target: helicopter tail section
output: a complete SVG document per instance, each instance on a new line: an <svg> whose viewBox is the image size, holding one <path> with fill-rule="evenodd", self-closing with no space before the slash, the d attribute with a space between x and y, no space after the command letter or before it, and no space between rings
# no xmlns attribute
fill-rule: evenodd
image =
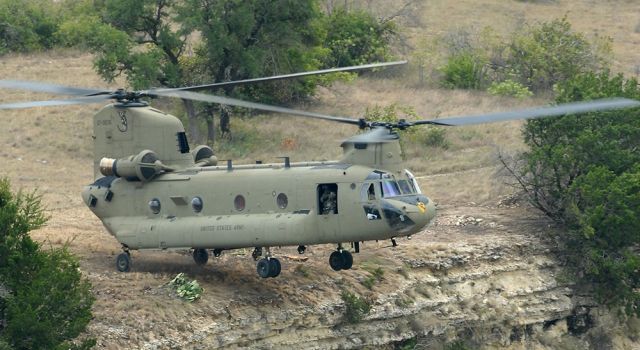
<svg viewBox="0 0 640 350"><path fill-rule="evenodd" d="M144 150L152 150L163 164L174 169L181 169L192 167L195 163L194 158L190 151L183 125L178 118L140 103L131 105L125 104L111 104L106 106L94 116L93 122L94 132L93 136L94 142L94 175L96 179L102 176L100 169L100 161L104 158L120 159L139 154Z"/></svg>

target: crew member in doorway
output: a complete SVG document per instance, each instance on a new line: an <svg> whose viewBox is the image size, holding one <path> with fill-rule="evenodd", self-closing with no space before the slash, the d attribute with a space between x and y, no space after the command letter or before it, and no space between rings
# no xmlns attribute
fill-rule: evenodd
<svg viewBox="0 0 640 350"><path fill-rule="evenodd" d="M324 185L322 194L320 198L320 201L322 205L322 214L325 215L333 213L333 214L337 213L337 196L335 192L330 189L328 185Z"/></svg>

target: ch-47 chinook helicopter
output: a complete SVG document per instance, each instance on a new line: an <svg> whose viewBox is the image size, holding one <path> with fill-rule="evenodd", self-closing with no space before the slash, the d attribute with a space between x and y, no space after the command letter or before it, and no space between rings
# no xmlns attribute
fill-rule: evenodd
<svg viewBox="0 0 640 350"><path fill-rule="evenodd" d="M422 193L414 176L402 166L399 138L395 131L421 125L457 126L520 119L536 118L638 106L640 102L626 99L607 99L483 115L411 121L403 120L393 123L333 116L249 102L232 98L192 92L231 84L243 84L342 71L352 71L407 63L403 61L374 64L180 88L155 89L132 92L76 88L36 82L0 80L0 87L76 96L69 99L3 104L0 109L95 103L114 100L93 116L94 162L95 182L85 187L81 194L84 202L122 246L124 252L117 256L116 266L119 271L129 271L131 265L130 250L183 248L192 249L195 263L205 265L211 253L218 257L224 249L254 248L252 255L257 262L257 273L263 278L279 276L282 266L268 248L279 246L296 246L302 255L308 245L334 243L337 248L329 257L330 268L337 271L352 268L353 256L342 244L349 243L357 254L363 241L392 239L418 233L436 217L435 204ZM190 149L182 122L178 118L151 107L142 98L160 96L194 100L352 124L365 131L345 140L341 145L345 153L338 161L292 162L286 156L281 163L236 165L230 160L220 166L211 148L203 145Z"/></svg>

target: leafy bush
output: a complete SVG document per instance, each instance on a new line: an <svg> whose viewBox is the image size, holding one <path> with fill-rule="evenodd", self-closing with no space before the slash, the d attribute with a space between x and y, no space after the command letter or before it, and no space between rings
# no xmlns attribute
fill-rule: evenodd
<svg viewBox="0 0 640 350"><path fill-rule="evenodd" d="M507 45L506 56L504 60L504 65L497 67L503 76L511 76L533 91L549 90L557 83L565 81L579 74L594 71L598 71L608 66L608 55L611 51L609 38L599 38L597 42L591 43L581 34L573 31L570 24L565 17L540 24L516 33Z"/></svg>
<svg viewBox="0 0 640 350"><path fill-rule="evenodd" d="M524 130L525 142L531 149L523 154L521 167L514 171L520 183L534 205L549 216L567 227L569 231L562 236L567 252L565 257L576 275L583 276L578 282L593 284L597 299L602 303L614 307L622 306L628 314L640 314L640 277L637 272L640 268L640 261L635 250L640 242L640 160L640 108L630 109L527 121ZM607 72L582 74L559 84L556 89L558 102L563 102L616 96L640 99L640 90L635 79L625 80L622 75L612 76Z"/></svg>
<svg viewBox="0 0 640 350"><path fill-rule="evenodd" d="M449 148L450 144L446 137L447 131L444 127L436 127L430 127L424 128L420 134L420 143L426 146L447 149Z"/></svg>
<svg viewBox="0 0 640 350"><path fill-rule="evenodd" d="M182 299L186 301L192 302L199 299L204 290L199 284L196 280L189 281L185 278L184 273L180 273L169 282L169 285L173 287L177 295Z"/></svg>
<svg viewBox="0 0 640 350"><path fill-rule="evenodd" d="M364 298L348 291L344 290L341 294L341 298L345 304L345 318L348 323L357 323L361 321L370 311L371 307L370 303Z"/></svg>
<svg viewBox="0 0 640 350"><path fill-rule="evenodd" d="M370 14L363 11L348 11L343 8L338 8L324 18L324 29L326 33L323 46L329 49L328 61L325 65L329 67L349 66L384 61L390 59L389 45L390 41L395 34L396 27L392 21L381 22Z"/></svg>
<svg viewBox="0 0 640 350"><path fill-rule="evenodd" d="M498 83L494 81L487 90L490 94L494 95L515 97L520 98L524 98L532 96L533 94L527 87L519 83L512 80L507 80Z"/></svg>
<svg viewBox="0 0 640 350"><path fill-rule="evenodd" d="M20 1L4 0L0 0L0 54L8 52L28 52L38 50L52 48L56 43L54 35L61 21L59 14L60 10L59 5L55 2L31 0Z"/></svg>
<svg viewBox="0 0 640 350"><path fill-rule="evenodd" d="M476 89L481 88L485 80L485 62L483 58L477 54L471 51L463 51L450 56L444 66L439 69L443 75L442 86L447 88Z"/></svg>
<svg viewBox="0 0 640 350"><path fill-rule="evenodd" d="M482 89L490 85L493 94L505 94L519 97L529 95L517 83L536 93L551 90L555 84L568 80L578 74L606 69L610 65L611 45L611 38L597 37L590 41L583 35L573 31L566 17L526 27L517 31L509 38L504 39L488 27L476 34L465 31L458 31L446 34L440 38L440 47L445 50L445 63L438 70L442 73L441 86L449 88Z"/></svg>
<svg viewBox="0 0 640 350"><path fill-rule="evenodd" d="M0 282L0 344L5 343L15 349L91 348L96 342L92 339L83 340L78 348L70 342L81 334L91 319L91 307L94 300L90 290L91 284L80 274L78 261L65 248L46 251L41 250L39 245L29 237L28 232L41 226L47 221L41 206L40 197L32 193L26 194L21 192L14 194L10 191L8 179L1 179L0 184Z"/></svg>

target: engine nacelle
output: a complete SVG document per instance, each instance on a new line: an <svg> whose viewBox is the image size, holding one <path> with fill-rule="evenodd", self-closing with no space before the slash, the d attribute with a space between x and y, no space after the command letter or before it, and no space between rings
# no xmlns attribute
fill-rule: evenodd
<svg viewBox="0 0 640 350"><path fill-rule="evenodd" d="M147 182L153 179L157 175L164 172L173 170L166 166L158 159L156 154L150 150L142 150L139 154L130 156L126 158L117 159L109 158L102 158L100 162L100 171L103 176L113 176L122 177L130 181L138 181Z"/></svg>
<svg viewBox="0 0 640 350"><path fill-rule="evenodd" d="M194 158L195 166L200 167L213 166L217 165L217 158L214 154L213 150L209 146L203 145L198 145L192 152Z"/></svg>

